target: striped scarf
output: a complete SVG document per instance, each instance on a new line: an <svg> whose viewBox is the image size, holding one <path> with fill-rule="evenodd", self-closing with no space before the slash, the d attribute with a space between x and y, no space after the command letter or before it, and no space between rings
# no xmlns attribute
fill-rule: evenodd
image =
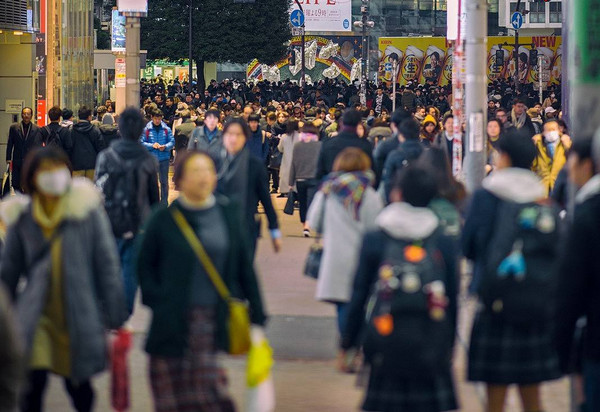
<svg viewBox="0 0 600 412"><path fill-rule="evenodd" d="M320 190L325 196L332 195L339 199L344 206L348 211L352 211L355 219L359 221L359 211L367 188L371 186L374 180L374 176L371 170L366 172L353 172L341 173L337 172L331 173L321 185Z"/></svg>

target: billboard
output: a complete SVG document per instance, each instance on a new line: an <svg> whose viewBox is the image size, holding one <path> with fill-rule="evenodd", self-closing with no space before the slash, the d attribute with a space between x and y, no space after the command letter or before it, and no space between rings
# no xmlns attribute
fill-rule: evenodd
<svg viewBox="0 0 600 412"><path fill-rule="evenodd" d="M111 50L114 52L124 52L126 49L126 17L119 14L119 10L113 8L112 12L111 35Z"/></svg>
<svg viewBox="0 0 600 412"><path fill-rule="evenodd" d="M425 83L428 79L441 86L451 85L452 77L452 61L453 49L452 44L442 37L381 37L379 41L379 80L391 84L393 77L392 60L398 58L397 73L397 82L401 85L405 85L409 82ZM487 59L488 73L488 81L507 79L515 74L515 66L514 41L514 37L508 36L489 36L488 41L488 55ZM558 36L538 36L528 37L520 36L519 42L533 44L540 55L544 56L543 72L549 73L547 85L552 84L560 84L562 72L562 38ZM519 78L522 83L537 83L539 79L539 69L537 60L534 64L529 64L529 54L532 46L520 46L519 51ZM496 66L496 53L500 49L504 55L504 65Z"/></svg>
<svg viewBox="0 0 600 412"><path fill-rule="evenodd" d="M352 0L298 0L302 6L305 16L305 30L308 32L348 32L352 30ZM290 13L298 7L293 1Z"/></svg>
<svg viewBox="0 0 600 412"><path fill-rule="evenodd" d="M357 60L361 55L361 36L313 36L305 35L306 47L306 73L312 82L318 82L319 80L339 78L349 82L352 78L354 68L354 77L357 78L357 70L361 62ZM288 56L271 67L262 64L256 60L252 61L247 68L247 79L276 81L288 79L300 80L301 74L301 36L296 36L291 39L288 49Z"/></svg>
<svg viewBox="0 0 600 412"><path fill-rule="evenodd" d="M140 13L147 13L148 7L148 0L117 0L117 4L119 12Z"/></svg>

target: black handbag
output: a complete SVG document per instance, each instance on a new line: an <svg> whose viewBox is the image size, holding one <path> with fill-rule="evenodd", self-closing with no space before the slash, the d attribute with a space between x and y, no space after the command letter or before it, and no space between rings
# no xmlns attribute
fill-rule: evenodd
<svg viewBox="0 0 600 412"><path fill-rule="evenodd" d="M288 215L293 215L294 213L294 206L296 201L297 195L297 193L293 191L289 191L287 199L283 212Z"/></svg>
<svg viewBox="0 0 600 412"><path fill-rule="evenodd" d="M315 242L311 247L305 263L304 271L304 275L310 278L314 279L318 279L323 252L323 247L321 241L322 234L318 234L316 238ZM323 220L325 216L325 210L327 198L326 195L323 199L323 204L321 212L321 229L323 226Z"/></svg>

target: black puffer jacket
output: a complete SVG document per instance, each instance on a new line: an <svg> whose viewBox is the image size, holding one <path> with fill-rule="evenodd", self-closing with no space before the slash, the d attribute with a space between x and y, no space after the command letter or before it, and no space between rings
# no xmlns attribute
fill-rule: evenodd
<svg viewBox="0 0 600 412"><path fill-rule="evenodd" d="M71 135L73 146L71 157L71 162L75 171L86 170L91 170L95 169L96 161L98 154L106 147L99 129L93 125L88 121L80 121L73 125Z"/></svg>

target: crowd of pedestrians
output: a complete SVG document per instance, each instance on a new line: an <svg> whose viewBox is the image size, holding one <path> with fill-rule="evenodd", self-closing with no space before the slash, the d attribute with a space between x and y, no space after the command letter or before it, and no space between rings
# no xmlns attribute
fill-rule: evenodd
<svg viewBox="0 0 600 412"><path fill-rule="evenodd" d="M329 81L303 88L291 83L212 82L204 93L183 93L187 85L156 80L142 84L143 109L129 107L117 116L110 100L93 111L81 106L75 122L71 110L52 107L48 113L50 124L39 129L32 121L32 109L23 108L22 121L10 128L7 154L15 194L0 202L0 221L5 228L0 259L0 275L9 297L0 288L0 336L7 337L4 353L13 363L0 378L6 410L41 411L48 372L62 376L76 411L91 411L95 395L89 380L106 366L104 331L120 328L132 314L139 284L142 301L153 313L145 347L150 359L149 379L156 411L235 410L216 353L229 350L232 337L227 322L232 297L247 301L254 335L263 335L266 315L254 266L258 237L269 235L275 253L283 248L275 198L286 197L292 212L297 199L301 234L322 243L315 299L335 305L340 339L339 370L350 373L368 364L369 377L363 411L442 411L460 408L452 367L458 316L462 257L474 262L468 291L479 299L468 350L468 380L486 383L488 412L503 411L508 387L517 384L525 412L543 411L539 384L571 373L583 382L580 398L585 412L600 410L600 323L598 266L600 181L600 137L580 136L572 142L560 111L558 90L549 90L543 104L536 104L531 87L514 92L506 82L490 84L487 132L487 175L480 190L468 195L454 172L459 161L448 89L430 84L400 87L394 110L386 87L371 87L364 107L355 86ZM169 200L169 175L179 195ZM567 196L571 187L578 191L572 203ZM261 233L263 214L267 221L268 233ZM585 333L575 332L586 318Z"/></svg>

